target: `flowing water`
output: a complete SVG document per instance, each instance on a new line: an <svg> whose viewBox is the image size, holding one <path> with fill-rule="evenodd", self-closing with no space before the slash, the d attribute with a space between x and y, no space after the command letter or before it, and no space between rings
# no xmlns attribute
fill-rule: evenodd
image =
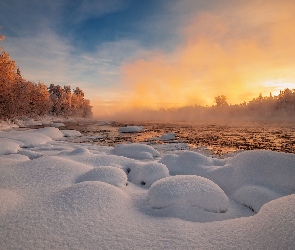
<svg viewBox="0 0 295 250"><path fill-rule="evenodd" d="M241 150L255 150L259 149L270 150L289 153L295 153L295 123L274 123L254 122L232 123L215 123L211 122L207 123L152 123L119 123L115 122L106 125L102 125L97 122L86 122L84 123L65 123L66 127L62 129L74 129L79 131L85 136L89 138L88 142L107 146L113 146L120 143L131 142L145 142L151 144L174 143L187 143L190 148L200 148L205 147L215 155L219 156ZM119 133L117 128L127 126L135 125L144 127L144 131L139 133ZM157 137L173 131L176 135L176 139L168 141L156 140L151 141L150 138Z"/></svg>

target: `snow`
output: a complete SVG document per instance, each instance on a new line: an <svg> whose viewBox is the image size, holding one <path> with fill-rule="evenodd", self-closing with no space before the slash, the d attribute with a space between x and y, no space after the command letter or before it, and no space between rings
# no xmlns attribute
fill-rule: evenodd
<svg viewBox="0 0 295 250"><path fill-rule="evenodd" d="M11 121L1 121L0 119L0 131L3 130L14 128L18 128L19 127L18 125Z"/></svg>
<svg viewBox="0 0 295 250"><path fill-rule="evenodd" d="M129 181L137 185L147 188L151 187L152 184L156 181L169 176L169 172L167 168L164 164L158 163L130 163L126 165L125 170L127 172Z"/></svg>
<svg viewBox="0 0 295 250"><path fill-rule="evenodd" d="M145 129L141 126L127 126L125 127L120 127L118 130L118 132L123 133L134 133L141 132Z"/></svg>
<svg viewBox="0 0 295 250"><path fill-rule="evenodd" d="M38 126L42 125L42 123L34 120L30 118L24 118L22 119L15 119L14 122L17 126L22 127L34 126Z"/></svg>
<svg viewBox="0 0 295 250"><path fill-rule="evenodd" d="M33 147L37 145L44 144L48 142L52 141L52 138L44 134L36 134L32 129L30 132L26 133L19 131L0 132L0 138L12 139L13 140L17 141L22 147ZM3 143L1 142L1 144L5 144Z"/></svg>
<svg viewBox="0 0 295 250"><path fill-rule="evenodd" d="M0 151L0 155L4 155L17 153L20 149L20 144L18 143L14 140L3 138L2 140L1 138Z"/></svg>
<svg viewBox="0 0 295 250"><path fill-rule="evenodd" d="M162 135L159 137L157 137L149 138L150 141L157 140L161 140L165 141L174 140L176 139L176 133L172 132L171 133L167 133Z"/></svg>
<svg viewBox="0 0 295 250"><path fill-rule="evenodd" d="M61 131L63 134L63 136L68 137L78 137L83 135L78 131L74 130L61 130Z"/></svg>
<svg viewBox="0 0 295 250"><path fill-rule="evenodd" d="M162 208L173 205L194 206L199 207L209 212L222 213L226 212L229 206L229 202L228 198L221 188L216 184L210 180L199 176L193 175L179 175L177 176L167 177L156 182L152 185L148 192L148 196L150 205L154 208Z"/></svg>
<svg viewBox="0 0 295 250"><path fill-rule="evenodd" d="M97 167L89 171L82 175L77 178L77 183L87 181L99 181L103 182L108 183L117 187L121 187L126 186L127 182L127 177L125 172L121 169L116 167L108 166L104 166L102 167Z"/></svg>
<svg viewBox="0 0 295 250"><path fill-rule="evenodd" d="M206 166L211 166L215 164L221 164L218 162L223 162L205 156L197 152L185 151L178 156L174 154L168 154L162 158L160 162L166 165L168 168L171 175L188 175L192 174L197 175L204 175L206 171Z"/></svg>
<svg viewBox="0 0 295 250"><path fill-rule="evenodd" d="M71 142L65 136L75 137L80 133L76 131L64 132L55 127L47 127L40 129L13 130L0 131L0 249L234 249L294 249L295 241L295 155L268 151L245 151L224 159L219 159L203 155L199 152L188 151L184 144L164 144L152 146L144 144L120 144L116 148Z"/></svg>
<svg viewBox="0 0 295 250"><path fill-rule="evenodd" d="M110 125L111 123L107 121L102 121L100 122L96 125L102 126L106 125Z"/></svg>
<svg viewBox="0 0 295 250"><path fill-rule="evenodd" d="M120 144L115 147L113 151L113 152L115 155L124 156L129 158L142 159L153 159L154 157L158 157L160 154L152 147L148 145L136 143L132 143L134 144Z"/></svg>
<svg viewBox="0 0 295 250"><path fill-rule="evenodd" d="M33 131L32 133L36 134L40 134L45 135L51 138L52 139L57 140L62 138L63 136L64 138L64 133L58 129L57 128L45 127L46 128L41 128Z"/></svg>
<svg viewBox="0 0 295 250"><path fill-rule="evenodd" d="M65 126L64 123L59 123L55 122L57 123L53 123L49 124L53 127L57 127L56 128Z"/></svg>
<svg viewBox="0 0 295 250"><path fill-rule="evenodd" d="M279 152L275 152L264 150L259 150L255 151L246 151L238 154L232 158L230 158L222 168L212 170L211 175L215 182L224 189L231 193L236 190L242 187L251 185L265 187L276 192L281 193L286 195L294 192L295 188L294 175L295 177L295 159L294 154L291 154Z"/></svg>
<svg viewBox="0 0 295 250"><path fill-rule="evenodd" d="M237 200L239 202L243 204L244 204L252 209L256 212L258 212L263 205L271 201L279 198L283 196L267 188L259 186L244 186L239 189L233 194L233 198Z"/></svg>

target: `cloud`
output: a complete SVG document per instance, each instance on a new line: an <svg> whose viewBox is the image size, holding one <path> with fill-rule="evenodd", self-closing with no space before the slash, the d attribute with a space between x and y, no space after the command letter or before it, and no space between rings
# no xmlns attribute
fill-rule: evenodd
<svg viewBox="0 0 295 250"><path fill-rule="evenodd" d="M118 97L127 107L150 107L155 108L171 106L179 106L196 104L209 105L213 104L214 97L218 95L226 95L230 103L238 103L249 100L261 93L266 94L275 89L273 85L265 86L267 80L295 81L294 65L295 47L295 2L287 0L280 2L274 0L266 2L258 0L249 2L241 1L237 3L230 1L223 1L224 5L219 4L210 9L201 11L194 9L194 16L190 11L189 18L184 23L184 27L178 31L183 43L176 47L172 53L166 53L159 51L146 52L141 58L123 63L121 70L121 77L122 95Z"/></svg>
<svg viewBox="0 0 295 250"><path fill-rule="evenodd" d="M119 94L119 89L114 89L114 85L119 79L120 68L123 61L134 59L142 49L137 41L129 40L123 40L112 42L101 43L91 52L86 52L78 49L72 45L69 39L61 37L54 31L50 29L47 29L37 35L33 36L19 38L9 37L4 40L2 44L5 50L9 53L12 60L16 60L16 63L20 68L23 77L28 80L36 82L41 81L48 85L52 83L62 85L71 85L72 88L79 86L84 92L87 99L90 99L92 104L116 101Z"/></svg>
<svg viewBox="0 0 295 250"><path fill-rule="evenodd" d="M63 0L59 1L44 0L42 1L28 0L24 1L20 0L12 0L8 1L0 1L0 21L3 28L3 32L7 32L7 37L11 36L16 37L29 36L38 34L41 31L47 28L52 28L58 25L60 25L60 21L62 17Z"/></svg>
<svg viewBox="0 0 295 250"><path fill-rule="evenodd" d="M82 20L90 18L94 18L99 17L106 14L116 12L125 8L126 8L128 2L125 0L114 0L110 1L98 0L85 0L80 3L80 5L78 9L79 11L78 20Z"/></svg>

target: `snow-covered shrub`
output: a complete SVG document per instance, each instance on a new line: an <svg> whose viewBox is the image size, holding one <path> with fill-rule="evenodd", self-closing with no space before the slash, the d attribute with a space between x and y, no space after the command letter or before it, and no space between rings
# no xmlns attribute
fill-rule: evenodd
<svg viewBox="0 0 295 250"><path fill-rule="evenodd" d="M129 181L137 185L148 188L156 181L169 176L169 172L167 168L164 164L158 163L149 163L145 164L135 163L130 163L125 166L125 171L127 172Z"/></svg>
<svg viewBox="0 0 295 250"><path fill-rule="evenodd" d="M228 161L225 167L230 168L232 172L230 178L222 185L226 185L231 190L236 190L243 186L253 185L265 187L277 192L284 194L289 194L295 191L295 183L294 179L295 173L295 155L286 153L261 150L255 151L246 151L237 155ZM217 177L215 181L219 181Z"/></svg>
<svg viewBox="0 0 295 250"><path fill-rule="evenodd" d="M171 175L191 175L193 174L203 176L205 172L204 167L205 166L209 166L213 164L212 159L201 154L196 152L186 151L179 155L180 156L174 155L167 155L162 158L160 162L166 165Z"/></svg>
<svg viewBox="0 0 295 250"><path fill-rule="evenodd" d="M199 176L191 175L180 175L165 178L155 182L151 187L148 192L148 196L150 205L154 208L163 208L169 206L181 204L185 205L196 206L210 212L214 212L219 213L227 211L229 204L229 199L220 187L216 184L210 180Z"/></svg>
<svg viewBox="0 0 295 250"><path fill-rule="evenodd" d="M108 166L101 166L103 167L98 167L91 170L82 175L77 178L77 183L88 181L99 181L103 182L108 183L117 187L121 187L126 186L127 181L127 177L125 172L121 169L116 167Z"/></svg>
<svg viewBox="0 0 295 250"><path fill-rule="evenodd" d="M41 128L33 131L32 133L36 134L40 134L45 135L49 137L54 140L56 140L60 139L64 137L64 135L58 128L52 127L44 127L46 128Z"/></svg>
<svg viewBox="0 0 295 250"><path fill-rule="evenodd" d="M153 159L153 157L156 157L160 155L154 148L148 145L136 143L132 143L134 144L121 144L116 146L113 151L114 154L120 156L124 156L129 158L142 159Z"/></svg>

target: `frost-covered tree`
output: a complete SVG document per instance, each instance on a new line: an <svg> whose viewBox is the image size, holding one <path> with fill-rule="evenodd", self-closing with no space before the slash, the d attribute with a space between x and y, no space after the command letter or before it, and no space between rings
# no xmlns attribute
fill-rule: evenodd
<svg viewBox="0 0 295 250"><path fill-rule="evenodd" d="M225 95L221 95L216 97L215 98L216 106L219 107L223 107L228 106L228 104L226 100L227 100L227 97Z"/></svg>
<svg viewBox="0 0 295 250"><path fill-rule="evenodd" d="M22 77L20 69L16 65L15 61L11 60L9 54L7 53L0 47L0 119L13 118L21 116L30 116L30 117L48 114L67 116L71 116L71 115L88 117L92 115L90 101L84 99L84 94L82 90L77 87L72 94L70 85L63 88L61 86L52 84L48 87L43 83L40 82L37 84L33 82L27 81ZM0 41L4 39L4 36L0 35Z"/></svg>
<svg viewBox="0 0 295 250"><path fill-rule="evenodd" d="M18 75L16 73L16 66L14 61L10 59L9 54L5 52L1 47L0 49L0 117L4 117L8 118L15 113L15 110L14 101L16 98L15 94L13 92L16 83L20 80Z"/></svg>

